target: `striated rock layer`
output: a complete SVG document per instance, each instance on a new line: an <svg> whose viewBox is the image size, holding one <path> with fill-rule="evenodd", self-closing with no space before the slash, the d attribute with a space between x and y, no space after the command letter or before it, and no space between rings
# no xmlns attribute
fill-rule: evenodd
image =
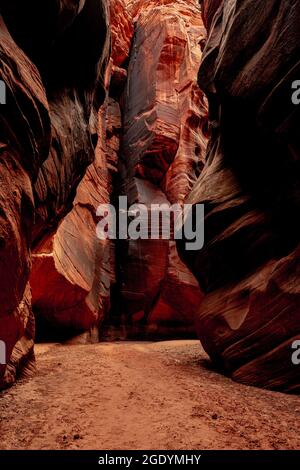
<svg viewBox="0 0 300 470"><path fill-rule="evenodd" d="M33 354L34 320L32 314L28 284L31 264L31 247L47 241L62 218L71 208L77 186L94 157L93 136L97 136L96 110L104 98L104 79L105 63L108 54L107 31L107 15L105 2L89 0L81 1L70 0L64 1L48 0L42 3L34 0L2 0L0 23L0 78L7 86L7 103L1 106L0 147L0 316L0 339L6 343L8 366L0 368L0 387L12 383L18 370Z"/></svg>
<svg viewBox="0 0 300 470"><path fill-rule="evenodd" d="M299 225L296 218L300 208L299 179L300 144L299 137L300 108L292 104L292 83L300 77L299 29L300 7L299 3L273 0L261 3L235 0L219 2L205 0L205 22L211 27L199 75L200 85L209 97L212 134L205 167L187 200L193 204L205 202L205 248L191 255L180 246L183 257L199 281L206 295L197 312L197 330L203 345L212 358L224 367L235 380L248 384L289 392L300 392L300 368L292 362L292 342L300 337L300 264Z"/></svg>
<svg viewBox="0 0 300 470"><path fill-rule="evenodd" d="M110 310L111 302L111 289L115 282L115 264L114 243L109 240L98 240L96 231L98 220L96 215L99 204L110 204L117 168L122 124L120 106L114 92L118 95L126 77L126 71L120 67L128 56L133 30L132 21L122 0L110 2L111 15L112 49L111 59L104 81L106 97L98 117L99 137L95 160L88 168L78 187L72 208L51 238L46 238L35 247L33 258L33 267L30 280L33 296L33 308L38 320L41 334L46 337L50 331L59 331L69 336L85 331L93 330L91 335L84 335L80 338L94 341L98 339L98 328ZM53 158L49 162L49 167L43 168L36 186L38 196L43 193L44 175L53 170ZM47 195L45 195L45 210L49 208ZM81 147L82 155L91 153ZM99 40L94 37L93 42L98 45ZM66 171L69 171L69 163L66 162ZM47 192L50 185L45 185ZM72 120L68 123L73 126Z"/></svg>
<svg viewBox="0 0 300 470"><path fill-rule="evenodd" d="M48 242L38 246L33 255L33 266L30 281L32 287L34 312L43 326L44 334L46 329L53 328L59 328L71 334L77 331L89 330L99 325L110 309L110 288L115 279L114 252L113 243L109 240L98 240L96 232L97 221L96 214L99 204L109 204L112 190L112 183L117 163L118 139L116 135L121 126L119 105L112 99L108 98L99 115L100 124L98 132L106 138L99 140L95 161L88 168L85 175L78 188L72 211L66 216L53 237ZM93 339L97 339L97 335L93 335ZM111 117L107 122L107 115Z"/></svg>

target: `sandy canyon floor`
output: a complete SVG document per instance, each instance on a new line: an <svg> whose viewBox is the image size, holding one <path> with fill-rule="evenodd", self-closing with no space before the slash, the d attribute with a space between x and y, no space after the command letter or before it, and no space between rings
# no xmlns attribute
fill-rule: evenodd
<svg viewBox="0 0 300 470"><path fill-rule="evenodd" d="M0 394L0 449L97 449L101 450L166 449L296 449L300 447L300 398L239 385L211 369L207 356L200 348L198 341L170 341L155 343L105 343L86 346L38 345L36 349L38 366L37 375L30 381L20 382L11 389Z"/></svg>

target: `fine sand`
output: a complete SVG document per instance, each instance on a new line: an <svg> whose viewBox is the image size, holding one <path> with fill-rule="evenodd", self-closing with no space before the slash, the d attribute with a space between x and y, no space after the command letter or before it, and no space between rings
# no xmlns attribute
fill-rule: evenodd
<svg viewBox="0 0 300 470"><path fill-rule="evenodd" d="M300 447L300 398L258 389L237 384L212 369L206 355L196 341L170 341L155 343L140 342L108 343L84 346L56 345L36 345L38 372L32 380L19 383L7 391L0 393L0 449L96 449L100 450L169 449L296 449Z"/></svg>

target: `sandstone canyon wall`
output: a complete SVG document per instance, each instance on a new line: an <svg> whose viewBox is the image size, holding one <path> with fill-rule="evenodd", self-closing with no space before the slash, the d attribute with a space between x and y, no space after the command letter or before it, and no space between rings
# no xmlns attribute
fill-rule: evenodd
<svg viewBox="0 0 300 470"><path fill-rule="evenodd" d="M204 164L206 145L207 105L197 83L197 77L201 56L200 44L206 37L197 0L183 1L139 1L111 0L110 9L112 40L112 53L106 79L107 98L99 114L100 130L95 162L89 168L78 189L73 209L66 217L51 241L38 246L33 257L33 268L31 278L34 310L38 319L44 322L44 329L85 330L95 326L106 337L113 338L174 336L193 333L193 314L202 297L197 281L178 257L175 243L167 240L145 240L117 242L99 241L96 234L97 220L95 216L98 205L112 202L117 206L119 194L127 196L129 204L143 203L149 206L153 203L182 203L194 184Z"/></svg>
<svg viewBox="0 0 300 470"><path fill-rule="evenodd" d="M126 195L130 203L182 203L194 184L204 164L207 135L207 104L196 82L201 56L201 46L206 36L197 0L136 2L121 0L102 1L48 0L42 4L36 0L2 2L1 79L10 83L7 106L3 107L1 133L1 151L6 152L11 145L10 156L1 170L3 203L1 285L1 338L9 345L7 355L11 359L7 368L1 367L1 386L13 383L18 368L33 367L34 326L36 319L41 338L50 332L70 336L85 332L88 340L98 340L98 332L112 338L174 336L193 333L194 312L202 297L197 281L178 256L175 242L166 240L116 242L97 239L97 206L116 202L119 195ZM110 10L111 50L109 65L106 69L108 58L108 6ZM8 199L10 178L16 187ZM103 104L97 117L95 112ZM98 132L98 146L94 153Z"/></svg>
<svg viewBox="0 0 300 470"><path fill-rule="evenodd" d="M299 132L300 110L292 104L292 83L300 77L299 29L300 13L299 3L272 0L263 2L243 1L222 1L204 0L205 23L210 27L208 40L199 74L199 84L209 98L212 135L204 169L188 198L189 203L205 203L205 248L193 255L180 248L183 257L197 278L206 295L197 312L197 330L202 343L210 356L239 382L289 392L300 392L300 369L291 361L293 340L300 337L299 254L299 225L297 218L299 211L299 165L300 151Z"/></svg>
<svg viewBox="0 0 300 470"><path fill-rule="evenodd" d="M71 209L77 185L84 175L86 168L94 159L94 146L97 129L96 111L105 98L104 75L109 52L108 31L108 19L106 3L101 1L49 0L42 2L34 0L1 0L0 78L7 86L7 103L1 107L0 146L0 241L0 323L1 339L7 347L8 366L0 368L0 386L10 385L22 365L32 365L33 353L34 323L31 306L31 295L28 283L31 265L31 251L36 246L47 241L56 229L59 222Z"/></svg>

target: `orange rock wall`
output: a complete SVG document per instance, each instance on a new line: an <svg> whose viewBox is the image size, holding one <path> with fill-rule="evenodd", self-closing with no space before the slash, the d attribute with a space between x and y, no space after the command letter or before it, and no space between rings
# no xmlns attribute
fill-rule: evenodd
<svg viewBox="0 0 300 470"><path fill-rule="evenodd" d="M130 56L127 81L123 99L123 115L124 125L120 161L120 192L128 197L129 204L142 203L149 207L154 203L183 203L201 171L204 164L206 145L207 106L204 97L197 84L197 77L201 56L200 43L205 40L206 35L197 1L152 1L148 2L127 2L135 23L135 33ZM122 303L124 307L125 323L132 327L132 334L161 335L192 334L194 313L201 300L201 293L196 281L184 264L179 260L175 244L166 240L139 240L121 243L119 248L121 270L120 279Z"/></svg>
<svg viewBox="0 0 300 470"><path fill-rule="evenodd" d="M207 135L207 103L196 81L201 57L201 48L206 36L197 0L185 1L169 1L133 2L122 0L111 0L110 5L112 41L111 61L107 79L107 100L100 113L100 133L96 158L79 186L73 209L60 226L49 247L37 246L31 279L34 309L38 317L57 327L83 330L106 323L100 332L111 337L173 335L193 333L193 315L202 297L197 281L178 257L175 243L164 240L128 242L99 242L96 236L96 211L99 204L115 201L118 195L126 195L130 204L142 202L148 205L155 202L166 203L183 203L204 166Z"/></svg>

